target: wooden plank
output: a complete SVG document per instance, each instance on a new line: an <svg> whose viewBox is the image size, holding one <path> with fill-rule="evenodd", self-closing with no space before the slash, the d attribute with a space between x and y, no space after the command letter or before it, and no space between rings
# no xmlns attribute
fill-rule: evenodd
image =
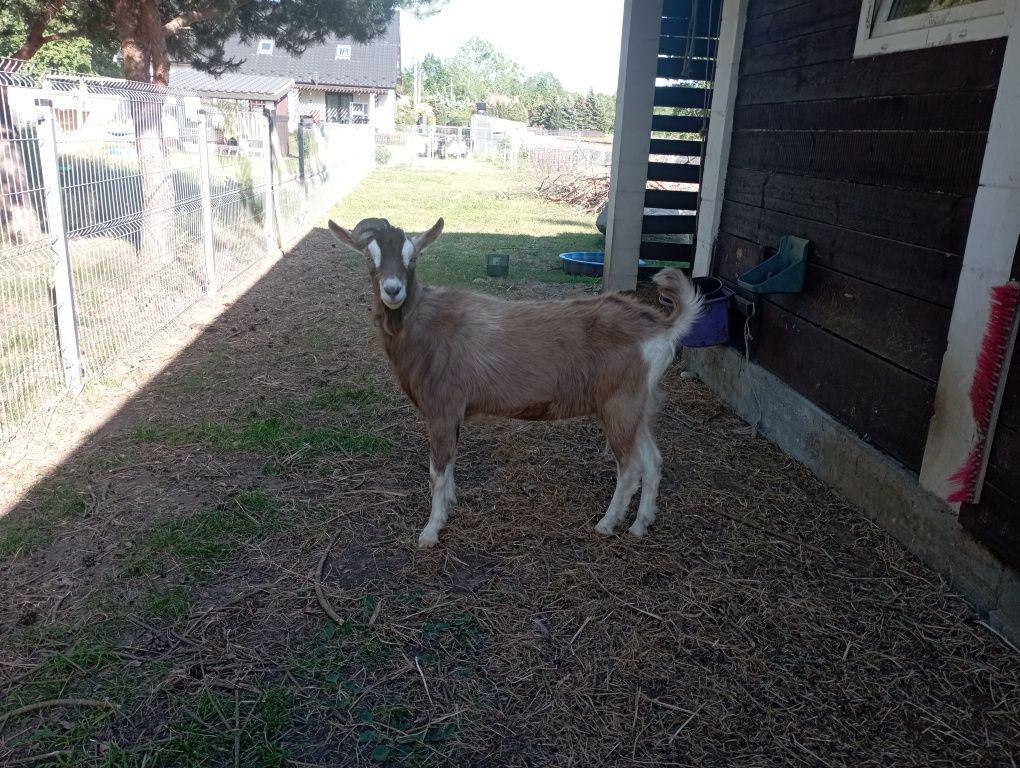
<svg viewBox="0 0 1020 768"><path fill-rule="evenodd" d="M659 52L661 56L673 56L677 57L692 56L698 58L715 58L718 50L718 39L702 37L692 39L685 37L674 37L666 36L659 39Z"/></svg>
<svg viewBox="0 0 1020 768"><path fill-rule="evenodd" d="M657 63L657 77L669 80L710 81L714 80L716 65L715 59L672 57L659 57Z"/></svg>
<svg viewBox="0 0 1020 768"><path fill-rule="evenodd" d="M727 199L864 233L954 254L962 254L967 235L974 198L890 188L785 174L772 174L761 171L730 168L725 195Z"/></svg>
<svg viewBox="0 0 1020 768"><path fill-rule="evenodd" d="M697 16L714 19L717 26L721 17L722 2L718 0L714 3L697 3L692 0L663 0L663 8L662 13L663 17L669 17L673 18L682 17L686 18L691 16L692 12Z"/></svg>
<svg viewBox="0 0 1020 768"><path fill-rule="evenodd" d="M759 324L756 340L755 359L789 385L869 442L892 456L914 471L920 467L935 391L932 384L885 361L793 315L765 298L759 304Z"/></svg>
<svg viewBox="0 0 1020 768"><path fill-rule="evenodd" d="M652 122L652 131L666 133L707 133L709 121L707 117L663 115L653 115Z"/></svg>
<svg viewBox="0 0 1020 768"><path fill-rule="evenodd" d="M792 39L771 41L743 50L740 63L740 69L742 76L802 67L815 64L848 60L852 57L856 36L856 27L851 25L820 31Z"/></svg>
<svg viewBox="0 0 1020 768"><path fill-rule="evenodd" d="M711 89L686 86L656 86L654 93L654 107L681 107L711 109Z"/></svg>
<svg viewBox="0 0 1020 768"><path fill-rule="evenodd" d="M686 243L671 243L642 241L639 253L639 258L647 260L662 261L672 261L693 263L695 248L694 244Z"/></svg>
<svg viewBox="0 0 1020 768"><path fill-rule="evenodd" d="M860 183L942 192L970 196L976 192L988 135L980 132L916 131L867 131L855 130L833 131L784 131L742 130L733 132L730 159L731 167L752 168L838 180L847 179Z"/></svg>
<svg viewBox="0 0 1020 768"><path fill-rule="evenodd" d="M962 505L960 512L959 519L963 528L988 549L1002 562L1015 569L1020 569L1020 499L1010 496L993 485L985 484L980 505Z"/></svg>
<svg viewBox="0 0 1020 768"><path fill-rule="evenodd" d="M642 234L694 234L696 230L696 215L647 215L643 216Z"/></svg>
<svg viewBox="0 0 1020 768"><path fill-rule="evenodd" d="M645 194L645 208L652 208L671 209L697 211L699 193L692 191L683 191L648 189Z"/></svg>
<svg viewBox="0 0 1020 768"><path fill-rule="evenodd" d="M988 131L995 96L994 91L924 94L901 96L754 105L747 105L736 109L734 115L734 129L801 130L954 131Z"/></svg>
<svg viewBox="0 0 1020 768"><path fill-rule="evenodd" d="M829 99L843 99L948 92L990 91L996 88L1005 46L1003 38L863 58L806 66L787 70L750 75L742 78L737 98L737 105L792 102Z"/></svg>
<svg viewBox="0 0 1020 768"><path fill-rule="evenodd" d="M669 139L651 139L649 153L655 155L663 155L683 157L701 157L703 153L704 145L702 141L675 140Z"/></svg>
<svg viewBox="0 0 1020 768"><path fill-rule="evenodd" d="M811 240L813 244L812 261L819 265L949 309L953 308L962 260L960 255L930 249L802 218L730 201L724 207L721 230L758 244L776 246L783 235L790 234Z"/></svg>
<svg viewBox="0 0 1020 768"><path fill-rule="evenodd" d="M811 0L749 0L747 8L747 18L757 18L761 16L773 14L777 12L805 4Z"/></svg>
<svg viewBox="0 0 1020 768"><path fill-rule="evenodd" d="M790 8L786 8L753 18L748 18L745 29L744 44L745 49L771 42L801 37L813 33L836 28L856 27L860 17L860 3L846 0L811 0Z"/></svg>
<svg viewBox="0 0 1020 768"><path fill-rule="evenodd" d="M691 38L718 38L720 25L720 19L718 15L713 17L706 14L698 14L692 19L690 15L685 13L681 16L668 17L664 16L661 22L661 33L663 37L669 37L687 40Z"/></svg>
<svg viewBox="0 0 1020 768"><path fill-rule="evenodd" d="M990 454L986 478L986 482L995 486L1013 498L1020 499L1020 431L1000 423L996 429ZM1020 508L1017 509L1018 515L1020 515Z"/></svg>
<svg viewBox="0 0 1020 768"><path fill-rule="evenodd" d="M797 316L932 382L937 381L951 315L951 310L810 263L807 270L803 292L799 294L778 294L769 296L769 300ZM759 244L721 233L718 241L717 274L732 280L759 262L763 255Z"/></svg>
<svg viewBox="0 0 1020 768"><path fill-rule="evenodd" d="M701 166L695 163L688 164L674 163L650 162L648 166L647 179L651 181L665 181L695 183L699 182Z"/></svg>
<svg viewBox="0 0 1020 768"><path fill-rule="evenodd" d="M694 4L694 0L663 0L662 14L664 17L669 16L680 16L689 15L693 9Z"/></svg>

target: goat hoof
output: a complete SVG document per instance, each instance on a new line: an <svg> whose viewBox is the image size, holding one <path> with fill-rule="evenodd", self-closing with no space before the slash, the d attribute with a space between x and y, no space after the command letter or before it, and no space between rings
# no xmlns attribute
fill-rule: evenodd
<svg viewBox="0 0 1020 768"><path fill-rule="evenodd" d="M601 521L595 528L596 532L604 536L611 536L613 533L613 527Z"/></svg>
<svg viewBox="0 0 1020 768"><path fill-rule="evenodd" d="M426 549L434 547L438 544L438 534L428 531L423 531L418 538L418 549Z"/></svg>
<svg viewBox="0 0 1020 768"><path fill-rule="evenodd" d="M647 532L647 526L636 522L632 524L628 530L629 534L635 537L640 538L645 536Z"/></svg>

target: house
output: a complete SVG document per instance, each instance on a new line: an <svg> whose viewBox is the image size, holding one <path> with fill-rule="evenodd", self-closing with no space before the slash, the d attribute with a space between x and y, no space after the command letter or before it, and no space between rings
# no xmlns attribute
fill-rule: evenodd
<svg viewBox="0 0 1020 768"><path fill-rule="evenodd" d="M189 94L196 98L233 100L243 102L246 109L257 110L263 107L272 108L277 130L277 139L284 154L289 154L291 149L289 135L294 126L292 116L297 98L294 79L282 77L228 73L218 76L176 64L171 67L171 85L177 93ZM212 129L218 133L217 139L221 141L230 140L223 133L223 126L214 125Z"/></svg>
<svg viewBox="0 0 1020 768"><path fill-rule="evenodd" d="M663 201L647 182L664 178L694 187L669 189L670 207L692 211L669 228L691 233L693 243L657 247L693 262L693 274L717 276L737 292L729 304L730 344L684 351L684 363L762 432L903 541L920 558L942 572L1005 634L1020 639L1020 354L1012 354L1009 327L989 333L993 303L1020 274L1020 29L1017 0L902 3L898 0L626 0L606 258L606 286L613 289L632 288L656 224L646 211ZM803 290L795 293L748 293L736 280L771 254L784 234L810 240ZM1003 361L999 387L979 388L990 381L980 350L990 347ZM663 163L661 154L695 156L695 162Z"/></svg>
<svg viewBox="0 0 1020 768"><path fill-rule="evenodd" d="M229 40L225 46L225 57L242 62L237 72L249 76L267 76L292 79L297 88L294 116L310 116L327 123L368 124L386 132L394 129L396 110L396 88L400 75L400 35L398 14L382 35L363 45L350 40L331 37L321 44L310 46L301 56L286 52L271 39L257 39L246 42L236 37Z"/></svg>

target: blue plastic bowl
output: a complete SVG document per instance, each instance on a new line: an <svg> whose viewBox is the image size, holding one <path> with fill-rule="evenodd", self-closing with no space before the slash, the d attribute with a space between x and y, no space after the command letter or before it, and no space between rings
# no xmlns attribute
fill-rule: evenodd
<svg viewBox="0 0 1020 768"><path fill-rule="evenodd" d="M593 277L603 275L604 252L566 252L559 255L564 272L568 274ZM645 267L645 261L639 260L639 268Z"/></svg>

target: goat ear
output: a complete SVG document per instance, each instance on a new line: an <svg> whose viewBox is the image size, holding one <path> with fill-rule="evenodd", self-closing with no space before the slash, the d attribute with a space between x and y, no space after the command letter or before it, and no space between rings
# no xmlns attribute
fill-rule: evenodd
<svg viewBox="0 0 1020 768"><path fill-rule="evenodd" d="M414 244L416 251L420 252L437 239L442 232L444 227L444 220L440 217L435 224L427 231L411 238Z"/></svg>
<svg viewBox="0 0 1020 768"><path fill-rule="evenodd" d="M332 220L329 219L328 226L333 235L343 244L362 253L362 249L356 242L351 232L345 229Z"/></svg>

